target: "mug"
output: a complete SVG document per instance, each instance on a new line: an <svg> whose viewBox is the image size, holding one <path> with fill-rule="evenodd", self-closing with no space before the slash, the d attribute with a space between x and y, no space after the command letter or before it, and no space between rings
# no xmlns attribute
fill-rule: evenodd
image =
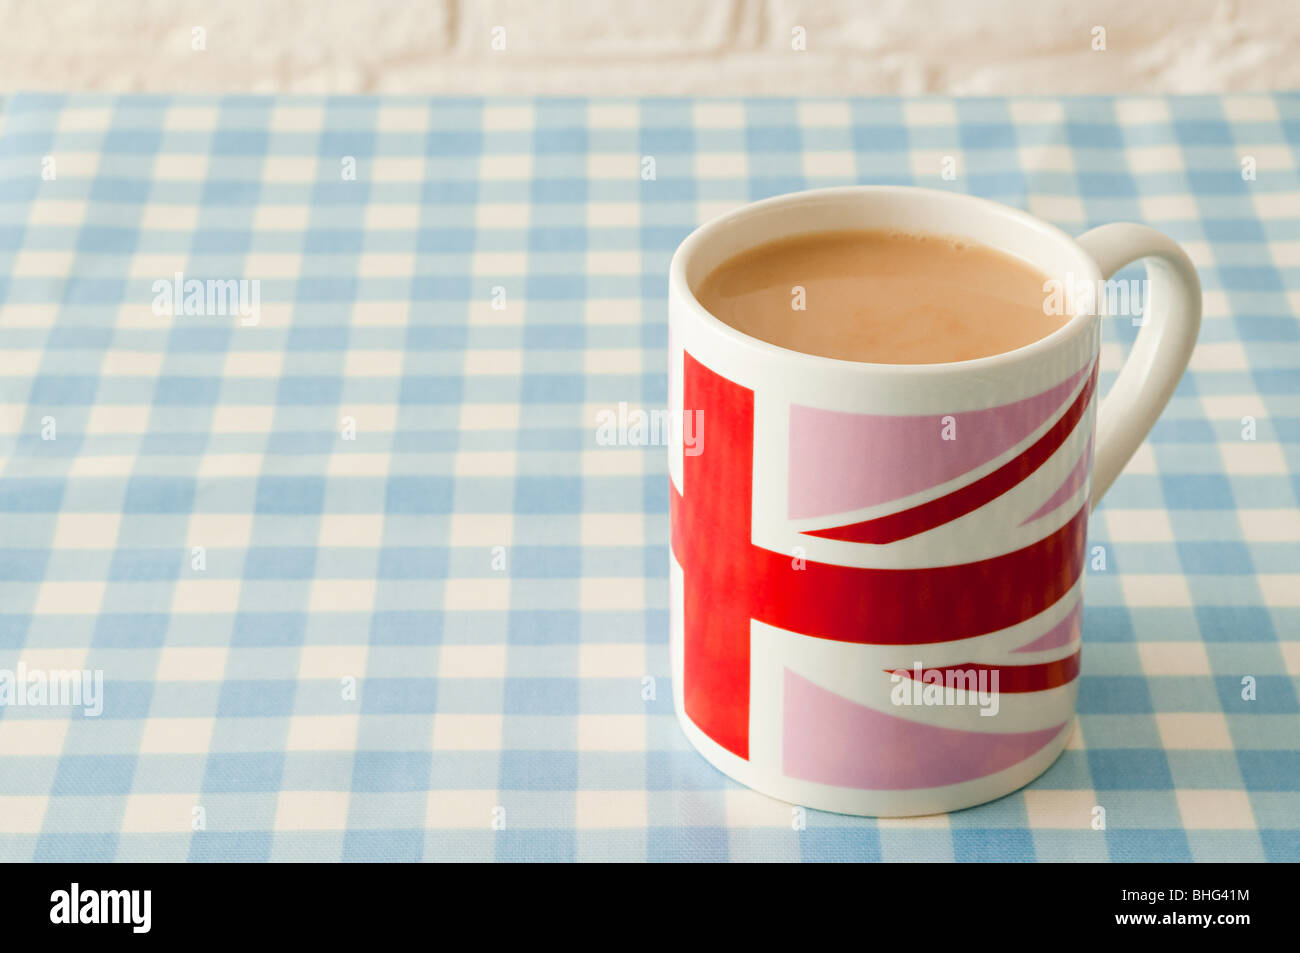
<svg viewBox="0 0 1300 953"><path fill-rule="evenodd" d="M669 267L669 320L670 492L670 639L675 711L687 738L710 763L743 785L793 804L847 814L898 816L946 812L996 799L1028 783L1052 765L1073 731L1081 653L1081 618L1088 515L1152 427L1189 362L1201 320L1200 286L1192 263L1176 242L1141 224L1109 224L1075 238L1023 211L971 196L921 188L861 186L782 195L743 207L698 227L678 248ZM799 234L846 229L891 229L956 236L1009 253L1038 267L1072 317L1053 333L1015 350L963 362L914 365L861 363L795 352L743 334L707 313L692 291L714 267L749 248ZM1136 259L1147 259L1149 293L1133 349L1098 411L1097 380L1101 317L1112 274Z"/></svg>

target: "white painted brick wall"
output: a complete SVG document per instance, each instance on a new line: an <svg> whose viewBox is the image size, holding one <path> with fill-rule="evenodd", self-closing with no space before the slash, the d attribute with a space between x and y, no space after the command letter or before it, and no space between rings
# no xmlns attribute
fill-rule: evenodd
<svg viewBox="0 0 1300 953"><path fill-rule="evenodd" d="M981 0L421 0L133 0L0 0L0 89L31 89L628 94L789 94L1185 92L1300 88L1300 6L1292 0ZM1105 27L1107 50L1093 52L1091 29ZM791 49L793 28L803 27L807 50ZM205 30L206 50L191 49L193 28ZM495 27L505 28L505 50L491 47Z"/></svg>

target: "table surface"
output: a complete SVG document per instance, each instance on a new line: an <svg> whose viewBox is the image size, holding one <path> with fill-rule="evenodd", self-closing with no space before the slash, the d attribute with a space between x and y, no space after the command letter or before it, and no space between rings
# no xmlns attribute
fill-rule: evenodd
<svg viewBox="0 0 1300 953"><path fill-rule="evenodd" d="M0 705L0 860L469 859L1300 860L1300 324L1300 96L860 100L547 100L14 96L5 100L0 138L0 672L102 671L103 714L72 706ZM600 445L597 413L665 405L665 271L672 249L697 222L746 201L794 189L856 182L916 184L978 194L1030 210L1074 233L1115 219L1147 222L1181 241L1201 270L1206 318L1191 372L1093 520L1078 728L1062 759L1023 792L954 815L887 821L797 811L732 784L690 749L673 718L667 639L667 480L664 448ZM155 282L186 278L259 280L258 317L155 313ZM1108 386L1135 332L1128 319L1106 319L1101 385Z"/></svg>

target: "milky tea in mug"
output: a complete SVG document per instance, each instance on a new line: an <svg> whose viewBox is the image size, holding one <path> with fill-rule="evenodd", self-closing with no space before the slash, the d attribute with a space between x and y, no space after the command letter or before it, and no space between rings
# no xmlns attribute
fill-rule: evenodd
<svg viewBox="0 0 1300 953"><path fill-rule="evenodd" d="M1048 277L1028 263L976 242L939 235L883 230L842 230L802 235L767 243L732 257L713 270L695 290L701 304L713 315L743 333L792 350L846 360L894 364L944 363L979 358L1019 348L1060 328L1071 315L1045 312L1050 286Z"/></svg>

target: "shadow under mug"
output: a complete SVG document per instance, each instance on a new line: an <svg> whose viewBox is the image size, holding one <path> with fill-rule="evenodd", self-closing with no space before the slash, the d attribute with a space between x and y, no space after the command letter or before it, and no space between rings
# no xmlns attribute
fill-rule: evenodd
<svg viewBox="0 0 1300 953"><path fill-rule="evenodd" d="M1144 225L1112 223L1075 238L1027 213L979 198L919 188L861 186L803 192L756 202L704 224L683 241L669 267L669 323L671 656L676 714L689 740L716 768L753 789L802 806L852 814L898 816L949 811L988 801L1018 789L1046 770L1068 743L1075 717L1088 514L1147 435L1187 367L1201 321L1200 287L1193 264L1175 242ZM970 361L915 366L860 363L795 352L745 335L710 315L693 293L711 269L748 248L795 235L829 230L886 228L960 236L1020 257L1049 277L1072 317L1055 332L1018 349ZM1096 392L1101 322L1113 273L1137 259L1147 259L1148 289L1136 343L1099 410Z"/></svg>

